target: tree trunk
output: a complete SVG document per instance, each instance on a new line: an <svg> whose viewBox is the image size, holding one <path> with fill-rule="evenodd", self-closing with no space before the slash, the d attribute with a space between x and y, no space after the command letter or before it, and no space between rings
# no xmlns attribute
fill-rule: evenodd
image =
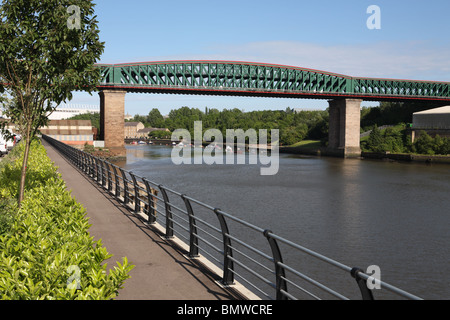
<svg viewBox="0 0 450 320"><path fill-rule="evenodd" d="M27 125L27 135L25 139L25 148L23 161L22 165L21 176L19 191L18 205L20 207L24 197L25 184L26 180L27 166L30 148L32 139L30 136L31 127Z"/></svg>

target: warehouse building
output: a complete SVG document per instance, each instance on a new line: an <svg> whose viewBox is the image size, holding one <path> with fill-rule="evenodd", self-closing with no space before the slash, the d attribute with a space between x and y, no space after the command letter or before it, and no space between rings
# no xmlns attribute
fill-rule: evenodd
<svg viewBox="0 0 450 320"><path fill-rule="evenodd" d="M430 136L434 137L438 135L442 137L450 137L450 106L446 106L423 111L414 113L413 115L412 134L412 141L415 141L420 134L420 131L426 131Z"/></svg>

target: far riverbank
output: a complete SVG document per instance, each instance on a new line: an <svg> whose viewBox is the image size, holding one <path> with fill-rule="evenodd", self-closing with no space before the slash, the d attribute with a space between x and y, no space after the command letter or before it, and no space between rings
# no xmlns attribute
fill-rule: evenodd
<svg viewBox="0 0 450 320"><path fill-rule="evenodd" d="M395 153L383 152L379 153L373 152L362 152L360 159L372 159L385 160L396 161L411 162L434 163L445 163L450 164L450 156L440 155L421 155L417 154ZM325 147L316 148L298 147L280 147L280 153L293 154L305 155L314 156L329 156Z"/></svg>

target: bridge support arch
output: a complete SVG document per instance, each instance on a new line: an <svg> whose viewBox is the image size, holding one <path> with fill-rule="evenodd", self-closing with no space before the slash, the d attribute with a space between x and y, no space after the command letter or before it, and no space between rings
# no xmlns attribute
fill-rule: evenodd
<svg viewBox="0 0 450 320"><path fill-rule="evenodd" d="M329 137L328 152L329 154L347 158L352 157L358 157L361 155L360 140L360 129L361 99L337 99L329 101Z"/></svg>
<svg viewBox="0 0 450 320"><path fill-rule="evenodd" d="M126 91L114 90L103 90L99 92L100 100L100 139L105 141L105 147L118 156L125 156L126 152L124 138L124 123L125 99Z"/></svg>

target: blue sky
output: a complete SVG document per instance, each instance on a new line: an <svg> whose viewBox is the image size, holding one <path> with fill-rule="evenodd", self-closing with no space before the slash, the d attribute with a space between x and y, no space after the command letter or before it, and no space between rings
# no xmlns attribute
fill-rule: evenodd
<svg viewBox="0 0 450 320"><path fill-rule="evenodd" d="M292 0L229 0L225 1L207 0L182 1L178 0L155 1L149 0L95 0L101 40L105 42L106 47L100 63L112 63L196 59L249 61L291 65L322 70L354 76L450 81L450 25L447 18L450 14L450 0L413 1L409 0L350 0L334 1L330 0L314 1ZM147 114L153 108L158 108L162 114L168 114L169 110L185 106L200 108L237 108L247 111L255 110L295 108L326 109L327 101L318 100L191 96L147 94L126 94L126 112L133 114ZM371 5L377 5L381 11L381 29L370 30L366 23L371 15L366 9ZM71 104L99 105L98 95L75 93Z"/></svg>

